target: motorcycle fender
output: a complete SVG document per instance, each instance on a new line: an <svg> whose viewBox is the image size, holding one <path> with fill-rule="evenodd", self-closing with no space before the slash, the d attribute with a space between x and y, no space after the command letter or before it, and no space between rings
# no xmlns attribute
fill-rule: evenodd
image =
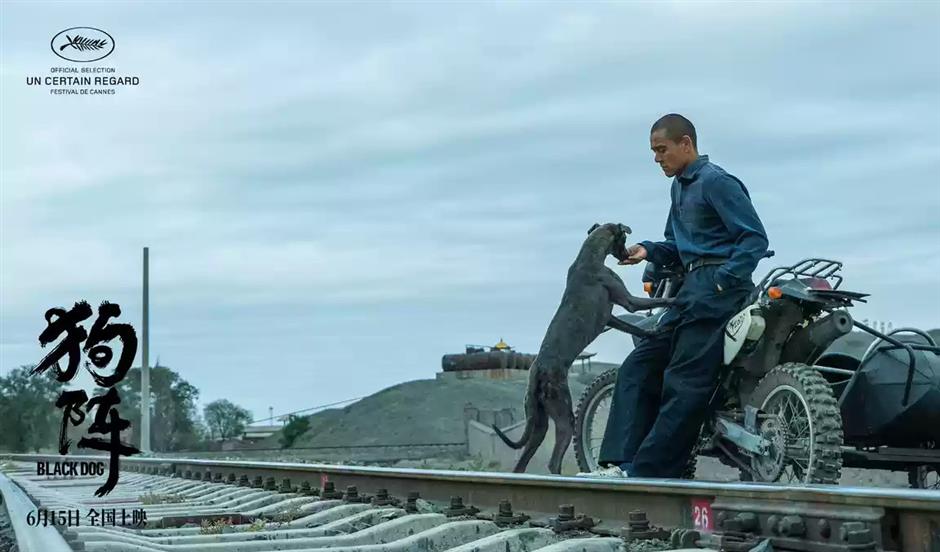
<svg viewBox="0 0 940 552"><path fill-rule="evenodd" d="M756 303L748 306L730 319L725 328L724 335L724 344L723 359L725 365L730 365L748 339L755 340L763 333L764 325L763 317L751 312L760 308Z"/></svg>

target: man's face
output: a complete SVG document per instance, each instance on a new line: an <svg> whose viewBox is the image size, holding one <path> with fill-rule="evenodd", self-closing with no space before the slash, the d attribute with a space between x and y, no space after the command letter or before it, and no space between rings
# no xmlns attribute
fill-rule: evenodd
<svg viewBox="0 0 940 552"><path fill-rule="evenodd" d="M692 151L691 144L691 139L687 136L683 136L678 143L668 138L666 138L666 129L659 129L651 134L650 138L651 148L654 153L654 161L659 164L667 177L672 177L680 173L691 160Z"/></svg>

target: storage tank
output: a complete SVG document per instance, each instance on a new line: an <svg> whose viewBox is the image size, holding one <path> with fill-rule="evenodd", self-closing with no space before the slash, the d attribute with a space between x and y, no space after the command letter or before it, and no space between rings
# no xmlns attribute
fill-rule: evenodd
<svg viewBox="0 0 940 552"><path fill-rule="evenodd" d="M513 351L501 338L498 343L486 351L484 347L468 345L464 354L447 354L442 357L442 371L447 372L473 370L496 370L501 369L528 370L535 358L535 354L524 354Z"/></svg>

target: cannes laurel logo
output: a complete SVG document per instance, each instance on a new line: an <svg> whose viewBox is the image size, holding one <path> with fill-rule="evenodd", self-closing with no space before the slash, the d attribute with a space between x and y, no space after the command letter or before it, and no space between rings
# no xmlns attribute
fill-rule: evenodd
<svg viewBox="0 0 940 552"><path fill-rule="evenodd" d="M110 55L114 50L115 44L112 36L103 30L89 27L74 27L62 31L54 36L51 42L51 48L56 55L66 60L80 63L98 61Z"/></svg>

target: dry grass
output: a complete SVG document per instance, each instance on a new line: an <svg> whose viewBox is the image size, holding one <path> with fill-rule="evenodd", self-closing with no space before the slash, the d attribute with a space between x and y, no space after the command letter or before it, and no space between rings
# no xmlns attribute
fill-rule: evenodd
<svg viewBox="0 0 940 552"><path fill-rule="evenodd" d="M215 520L205 520L201 523L200 530L200 534L205 535L209 535L220 534L224 532L226 528L232 527L232 523L231 518L220 518Z"/></svg>
<svg viewBox="0 0 940 552"><path fill-rule="evenodd" d="M185 500L182 496L173 494L163 494L165 495L149 493L141 496L139 499L141 503L146 505L161 504L170 504L181 503Z"/></svg>

